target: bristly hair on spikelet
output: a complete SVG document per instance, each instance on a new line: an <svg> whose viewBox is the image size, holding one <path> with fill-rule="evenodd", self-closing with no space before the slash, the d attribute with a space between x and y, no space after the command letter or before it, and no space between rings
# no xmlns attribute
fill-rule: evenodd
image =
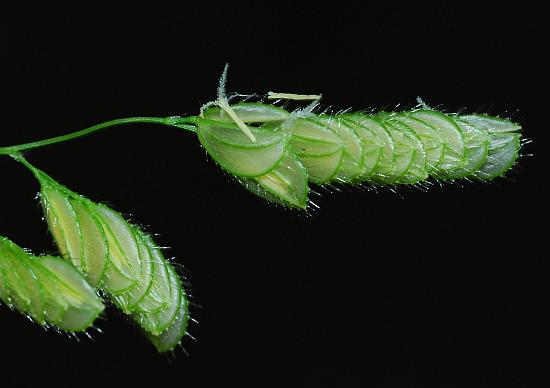
<svg viewBox="0 0 550 388"><path fill-rule="evenodd" d="M0 300L41 325L68 333L86 332L104 309L104 301L111 302L140 327L159 352L170 351L181 343L191 322L189 284L176 270L177 262L167 260L151 235L105 204L98 204L70 190L28 162L21 152L82 137L110 127L138 123L145 123L174 127L195 133L206 152L221 168L248 190L272 203L291 209L314 210L319 207L309 198L322 192L330 193L350 187L372 190L384 187L396 192L399 186L412 186L424 190L436 183L463 181L490 181L505 174L515 163L526 140L521 137L521 126L513 120L483 113L451 113L430 107L421 100L411 108L352 111L321 110L319 94L301 94L282 92L248 95L226 93L227 64L219 81L216 99L202 106L198 116L134 117L111 120L70 134L24 144L0 148L0 155L11 156L30 170L41 185L39 197L48 227L59 250L59 256L34 256L6 238L0 237Z"/></svg>
<svg viewBox="0 0 550 388"><path fill-rule="evenodd" d="M201 113L194 121L200 142L214 161L250 191L270 201L289 207L307 209L310 184L322 186L339 184L357 186L366 184L375 187L406 185L418 187L424 190L434 183L451 182L461 179L488 181L504 175L514 164L518 156L521 143L520 125L508 119L481 114L448 113L431 108L419 98L415 107L411 109L351 112L346 110L332 114L325 111L318 113L321 95L306 95L270 92L257 102L250 102L250 98L231 104L225 94L227 65L220 80L217 100L208 103L201 108ZM278 106L281 101L310 102L308 106L291 110Z"/></svg>

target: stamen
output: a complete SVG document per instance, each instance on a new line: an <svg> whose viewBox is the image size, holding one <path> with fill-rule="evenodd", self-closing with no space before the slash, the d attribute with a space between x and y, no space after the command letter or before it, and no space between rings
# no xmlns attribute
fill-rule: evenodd
<svg viewBox="0 0 550 388"><path fill-rule="evenodd" d="M225 85L227 78L228 64L226 64L223 71L222 76L220 77L218 89L218 99L215 103L223 110L224 110L229 116L237 125L248 138L254 143L256 142L256 138L254 135L242 120L238 116L235 112L230 106L227 100L225 90Z"/></svg>
<svg viewBox="0 0 550 388"><path fill-rule="evenodd" d="M280 99L295 100L300 101L319 100L321 97L321 95L312 95L314 94L308 95L302 94L284 93L280 93L269 91L268 94L268 99Z"/></svg>
<svg viewBox="0 0 550 388"><path fill-rule="evenodd" d="M229 105L226 99L222 100L218 100L217 104L219 105L222 110L224 110L237 125L248 138L254 143L256 142L256 138L254 135L242 120L238 116L233 109Z"/></svg>

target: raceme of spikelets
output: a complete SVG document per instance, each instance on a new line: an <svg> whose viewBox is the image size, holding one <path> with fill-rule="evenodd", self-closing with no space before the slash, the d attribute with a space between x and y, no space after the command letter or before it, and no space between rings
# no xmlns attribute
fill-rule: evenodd
<svg viewBox="0 0 550 388"><path fill-rule="evenodd" d="M172 264L166 260L149 234L128 222L117 212L105 205L95 203L71 191L28 163L18 152L80 137L101 129L125 123L152 122L193 131L209 155L251 192L270 201L292 208L308 209L310 184L325 185L339 184L385 186L408 185L425 185L431 181L452 181L463 179L487 181L503 175L513 166L518 156L521 143L520 125L508 119L481 114L448 114L430 108L422 103L415 109L397 112L318 114L314 112L320 96L269 92L268 98L278 100L313 101L307 108L290 111L266 102L242 102L230 105L225 95L226 67L220 81L217 100L203 106L199 116L158 118L144 117L118 119L96 125L72 134L21 145L0 148L0 155L9 155L28 167L41 184L40 198L48 225L63 258L33 256L4 238L0 238L0 299L40 324L71 332L84 331L104 309L95 291L99 291L141 327L160 352L170 350L180 343L190 318L188 296Z"/></svg>
<svg viewBox="0 0 550 388"><path fill-rule="evenodd" d="M111 302L140 326L160 353L171 350L179 345L185 333L189 319L189 308L188 297L179 276L171 263L164 258L160 248L156 245L151 236L136 226L129 223L117 212L105 205L95 203L61 185L44 173L23 160L40 182L41 190L39 195L47 223L60 252L66 263L70 263L81 272L89 285L102 292ZM34 283L29 279L29 288Z"/></svg>
<svg viewBox="0 0 550 388"><path fill-rule="evenodd" d="M48 256L37 257L30 254L6 238L0 236L0 298L6 305L16 309L33 321L47 327L53 327L59 330L74 332L84 331L89 327L103 310L104 306L94 289L88 284L81 273L69 262L63 258Z"/></svg>
<svg viewBox="0 0 550 388"><path fill-rule="evenodd" d="M423 106L409 111L368 113L315 114L308 109L291 112L271 104L243 102L232 105L225 103L209 103L195 121L198 138L210 156L225 170L234 176L249 190L266 199L289 207L307 208L309 183L321 185L335 183L355 185L365 183L384 186L422 184L430 178L439 181L452 181L463 178L486 181L503 175L516 161L520 146L520 125L507 119L481 114L448 114ZM298 100L300 96L287 95Z"/></svg>

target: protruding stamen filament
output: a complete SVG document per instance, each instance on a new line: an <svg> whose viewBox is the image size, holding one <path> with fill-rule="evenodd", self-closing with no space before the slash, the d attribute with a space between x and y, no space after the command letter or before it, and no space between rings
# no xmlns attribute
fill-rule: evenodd
<svg viewBox="0 0 550 388"><path fill-rule="evenodd" d="M229 105L225 98L222 100L218 100L218 104L222 110L224 110L231 118L248 138L254 143L257 141L255 136L246 125L238 116L235 112Z"/></svg>
<svg viewBox="0 0 550 388"><path fill-rule="evenodd" d="M225 90L225 85L227 77L228 68L229 64L226 64L223 71L222 76L220 77L218 89L218 99L216 103L220 108L226 112L248 138L254 143L256 142L256 137L250 130L247 126L238 116L230 106L227 100Z"/></svg>
<svg viewBox="0 0 550 388"><path fill-rule="evenodd" d="M304 101L319 100L321 97L321 95L313 95L315 94L308 95L304 94L282 93L274 92L270 91L269 93L268 91L268 99L284 99L291 100Z"/></svg>

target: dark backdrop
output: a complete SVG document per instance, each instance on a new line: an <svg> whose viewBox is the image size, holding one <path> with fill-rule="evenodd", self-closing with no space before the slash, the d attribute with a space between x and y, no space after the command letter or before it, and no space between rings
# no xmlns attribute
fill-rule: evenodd
<svg viewBox="0 0 550 388"><path fill-rule="evenodd" d="M547 219L547 94L541 69L547 49L539 10L516 5L487 8L449 1L430 7L383 6L366 2L359 6L336 1L312 5L257 1L216 3L195 1L144 6L113 4L23 6L2 10L2 124L0 144L9 145L62 134L106 120L137 115L196 114L201 104L215 98L216 82L226 61L231 64L228 90L250 93L272 90L324 94L324 103L339 108L392 107L399 103L413 104L416 96L454 111L462 107L496 113L514 112L532 143L509 175L490 184L443 185L424 192L416 189L370 192L354 189L325 196L317 201L322 209L309 216L270 205L248 193L206 158L194 135L169 128L141 125L114 129L77 141L28 152L28 159L71 188L97 201L107 201L159 234L158 243L171 247L167 253L188 268L196 301L205 307L192 311L201 324L189 327L198 342L184 341L189 357L179 351L174 359L156 353L135 327L111 308L97 324L104 334L92 333L93 341L82 336L79 341L45 330L0 306L0 386L109 386L262 387L266 386L477 387L548 387L548 308ZM39 187L28 172L8 158L0 158L1 183L0 234L38 253L55 251L34 196Z"/></svg>

